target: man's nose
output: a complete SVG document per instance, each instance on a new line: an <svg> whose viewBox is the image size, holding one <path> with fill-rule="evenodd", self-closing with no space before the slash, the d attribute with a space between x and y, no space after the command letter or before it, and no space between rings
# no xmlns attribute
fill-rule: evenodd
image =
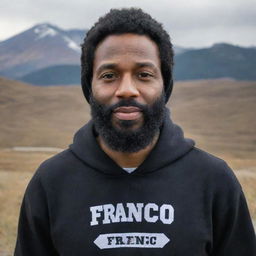
<svg viewBox="0 0 256 256"><path fill-rule="evenodd" d="M115 94L116 94L116 97L126 98L133 97L137 97L139 96L139 92L137 88L136 83L133 79L131 75L124 75L122 79L121 79L118 87Z"/></svg>

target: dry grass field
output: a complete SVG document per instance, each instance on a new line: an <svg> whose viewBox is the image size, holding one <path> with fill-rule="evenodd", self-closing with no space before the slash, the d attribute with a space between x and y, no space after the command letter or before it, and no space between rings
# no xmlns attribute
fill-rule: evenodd
<svg viewBox="0 0 256 256"><path fill-rule="evenodd" d="M0 256L11 256L14 248L19 211L25 188L27 185L35 170L41 162L53 155L53 153L49 152L46 153L42 152L17 152L12 150L2 149L0 152L0 203Z"/></svg>
<svg viewBox="0 0 256 256"><path fill-rule="evenodd" d="M52 156L56 152L27 152L12 150L16 146L49 147L65 148L71 143L74 132L90 118L89 109L83 97L82 92L79 86L37 87L0 78L0 111L1 115L0 138L0 256L7 256L12 255L15 241L19 209L25 188L35 170L42 161ZM255 131L256 121L253 112L256 108L256 82L241 82L226 80L203 80L201 81L177 82L169 104L173 120L182 126L187 136L196 140L197 146L225 159L234 170L241 183L247 199L252 217L256 220L256 135Z"/></svg>

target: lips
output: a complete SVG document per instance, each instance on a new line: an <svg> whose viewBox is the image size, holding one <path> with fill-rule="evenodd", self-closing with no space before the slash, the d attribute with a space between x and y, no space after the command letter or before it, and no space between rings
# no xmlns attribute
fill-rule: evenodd
<svg viewBox="0 0 256 256"><path fill-rule="evenodd" d="M141 117L142 113L140 108L132 106L123 106L116 108L113 112L115 117L121 120L135 120Z"/></svg>

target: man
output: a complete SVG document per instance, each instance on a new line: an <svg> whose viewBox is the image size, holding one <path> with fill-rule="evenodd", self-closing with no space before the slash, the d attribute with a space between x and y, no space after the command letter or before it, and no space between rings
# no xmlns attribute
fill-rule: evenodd
<svg viewBox="0 0 256 256"><path fill-rule="evenodd" d="M22 206L15 255L20 256L60 255L64 256L107 255L160 255L193 256L214 255L251 256L255 255L255 236L244 196L240 185L224 161L196 148L193 141L183 137L182 130L171 121L165 105L172 91L173 52L169 37L161 25L141 10L131 9L112 10L98 21L88 33L82 46L82 86L84 94L91 106L92 120L76 133L73 144L68 149L43 163L36 172L27 189Z"/></svg>

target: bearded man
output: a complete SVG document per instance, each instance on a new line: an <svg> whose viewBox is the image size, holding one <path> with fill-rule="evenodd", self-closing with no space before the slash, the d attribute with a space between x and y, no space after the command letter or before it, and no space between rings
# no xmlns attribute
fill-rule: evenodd
<svg viewBox="0 0 256 256"><path fill-rule="evenodd" d="M89 30L82 46L82 86L83 92L91 108L92 119L76 133L73 144L66 150L43 163L38 169L27 188L21 210L17 242L15 256L51 256L119 255L135 255L218 256L255 256L255 235L245 199L240 185L234 175L225 162L195 147L193 140L184 138L182 130L170 120L169 113L165 105L171 94L173 82L173 51L169 36L160 23L140 9L113 9L103 17Z"/></svg>

